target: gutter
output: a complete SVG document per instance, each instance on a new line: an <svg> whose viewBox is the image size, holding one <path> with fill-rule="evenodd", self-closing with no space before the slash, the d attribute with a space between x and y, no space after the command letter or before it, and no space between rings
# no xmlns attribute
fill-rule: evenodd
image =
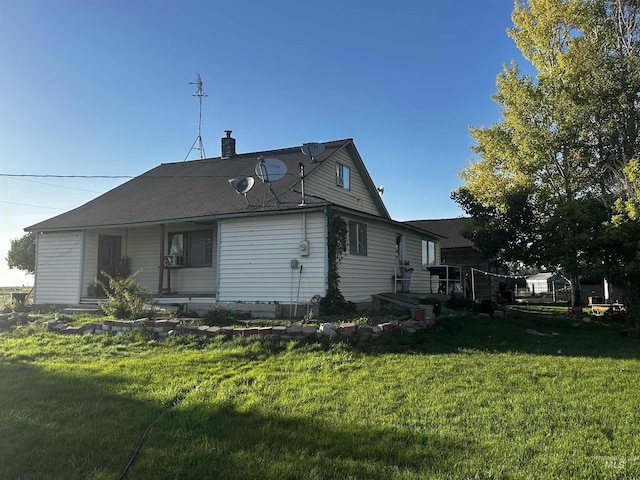
<svg viewBox="0 0 640 480"><path fill-rule="evenodd" d="M389 219L364 212L359 211L336 205L331 205L329 208L354 216L366 218L375 221L402 228L405 231L411 231L422 235L427 234L436 239L448 238L443 236L408 224L402 221L397 221L389 218Z"/></svg>
<svg viewBox="0 0 640 480"><path fill-rule="evenodd" d="M263 216L298 213L301 211L324 211L329 205L325 205L305 207L296 206L295 208L279 210L272 210L260 212L253 211L249 212L241 212L229 214L212 215L174 219L168 219L122 224L88 225L82 226L72 226L56 228L40 229L25 228L24 231L45 232L75 231L120 228L124 228L169 225L184 223L211 223L219 220L231 218L243 218L251 216Z"/></svg>
<svg viewBox="0 0 640 480"><path fill-rule="evenodd" d="M184 223L207 224L226 219L268 216L287 214L294 214L302 212L313 212L324 211L329 208L353 216L359 217L397 227L420 234L427 234L436 239L448 238L447 237L413 226L401 221L391 219L333 204L325 204L316 206L307 206L303 207L297 206L290 209L274 210L259 212L253 211L228 214L193 217L174 219L168 219L145 222L120 224L76 226L68 227L54 228L42 230L36 229L25 229L25 231L45 232L76 231L121 228L148 227L151 226L172 225Z"/></svg>

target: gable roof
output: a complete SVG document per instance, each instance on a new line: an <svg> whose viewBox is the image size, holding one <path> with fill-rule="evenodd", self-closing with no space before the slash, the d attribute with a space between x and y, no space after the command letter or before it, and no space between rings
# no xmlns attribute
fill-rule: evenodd
<svg viewBox="0 0 640 480"><path fill-rule="evenodd" d="M458 218L426 220L415 220L404 222L410 225L435 233L443 237L441 241L441 248L466 248L475 246L472 241L463 237L463 232L471 220L469 217L458 217Z"/></svg>
<svg viewBox="0 0 640 480"><path fill-rule="evenodd" d="M306 178L310 177L321 164L341 149L347 149L381 216L386 219L390 218L356 149L352 139L324 142L325 151L312 162L302 152L300 146L268 151L240 154L224 159L220 157L198 160L162 164L134 178L79 207L57 216L26 228L27 231L40 231L115 226L121 226L195 220L233 215L246 215L306 208L315 208L332 203L328 199L305 196L305 205L301 206L302 197L300 191L300 163L304 164ZM257 177L255 169L260 157L264 159L277 158L287 166L287 172L282 179L269 185L256 178L253 188L244 196L239 194L229 181L246 177Z"/></svg>

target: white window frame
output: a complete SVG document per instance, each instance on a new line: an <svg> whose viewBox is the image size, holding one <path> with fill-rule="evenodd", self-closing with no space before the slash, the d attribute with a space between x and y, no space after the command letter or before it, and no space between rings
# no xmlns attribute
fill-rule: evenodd
<svg viewBox="0 0 640 480"><path fill-rule="evenodd" d="M179 260L179 265L175 265L189 268L210 267L213 265L213 230L192 230L190 231L183 231L169 232L168 251L168 255L175 255ZM172 251L172 244L176 245L178 251Z"/></svg>
<svg viewBox="0 0 640 480"><path fill-rule="evenodd" d="M343 164L336 162L336 185L350 191L350 168Z"/></svg>
<svg viewBox="0 0 640 480"><path fill-rule="evenodd" d="M427 269L429 266L436 265L436 246L435 242L431 240L427 240L423 239L421 242L421 247L422 263L423 269Z"/></svg>
<svg viewBox="0 0 640 480"><path fill-rule="evenodd" d="M367 256L367 226L366 224L354 221L349 221L349 253L355 255Z"/></svg>

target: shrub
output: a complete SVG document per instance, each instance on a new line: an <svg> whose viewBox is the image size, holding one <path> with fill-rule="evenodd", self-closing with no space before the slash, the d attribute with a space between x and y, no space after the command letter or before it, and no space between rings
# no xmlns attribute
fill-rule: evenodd
<svg viewBox="0 0 640 480"><path fill-rule="evenodd" d="M455 310L473 310L474 302L470 299L468 299L461 295L452 295L444 304L444 306L450 309Z"/></svg>
<svg viewBox="0 0 640 480"><path fill-rule="evenodd" d="M100 284L108 297L108 302L100 304L101 309L108 315L120 319L133 319L138 318L143 314L145 303L151 302L151 295L143 291L140 285L134 280L139 271L127 277L121 279L112 277L105 272L102 272L108 281L108 285Z"/></svg>
<svg viewBox="0 0 640 480"><path fill-rule="evenodd" d="M21 300L15 297L12 301L12 310L15 312L25 312L29 311L29 309L24 300Z"/></svg>
<svg viewBox="0 0 640 480"><path fill-rule="evenodd" d="M234 312L221 306L215 305L204 313L203 320L206 325L213 326L229 326L253 318L250 312Z"/></svg>
<svg viewBox="0 0 640 480"><path fill-rule="evenodd" d="M441 303L441 300L437 298L429 297L423 297L419 299L420 304L425 305L436 305Z"/></svg>
<svg viewBox="0 0 640 480"><path fill-rule="evenodd" d="M357 308L356 304L350 301L346 301L340 292L336 292L338 293L332 296L328 294L326 297L322 297L319 302L319 311L321 316L344 314L352 314L356 312Z"/></svg>
<svg viewBox="0 0 640 480"><path fill-rule="evenodd" d="M134 342L146 343L152 341L154 337L151 331L142 327L138 327L133 329L130 335L130 340Z"/></svg>

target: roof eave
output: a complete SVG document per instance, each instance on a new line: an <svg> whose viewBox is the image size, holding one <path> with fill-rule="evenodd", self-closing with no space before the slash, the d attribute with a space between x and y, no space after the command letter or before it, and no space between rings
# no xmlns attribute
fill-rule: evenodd
<svg viewBox="0 0 640 480"><path fill-rule="evenodd" d="M283 214L290 214L302 211L306 212L326 210L327 205L316 205L312 206L299 206L288 209L242 212L238 212L192 217L156 220L154 221L113 224L71 226L55 228L35 228L37 225L25 228L24 231L42 232L45 233L50 232L73 231L124 228L139 228L153 226L187 223L207 223L230 218L239 218L255 216L267 216Z"/></svg>
<svg viewBox="0 0 640 480"><path fill-rule="evenodd" d="M365 186L372 200L378 209L381 216L391 220L391 217L372 179L352 139L340 148L346 148L353 160L359 173L364 180Z"/></svg>
<svg viewBox="0 0 640 480"><path fill-rule="evenodd" d="M355 216L361 217L402 228L404 230L413 232L424 236L428 236L436 240L439 240L445 237L411 225L406 223L406 222L394 220L388 217L384 217L353 209L339 205L333 204L329 208Z"/></svg>

